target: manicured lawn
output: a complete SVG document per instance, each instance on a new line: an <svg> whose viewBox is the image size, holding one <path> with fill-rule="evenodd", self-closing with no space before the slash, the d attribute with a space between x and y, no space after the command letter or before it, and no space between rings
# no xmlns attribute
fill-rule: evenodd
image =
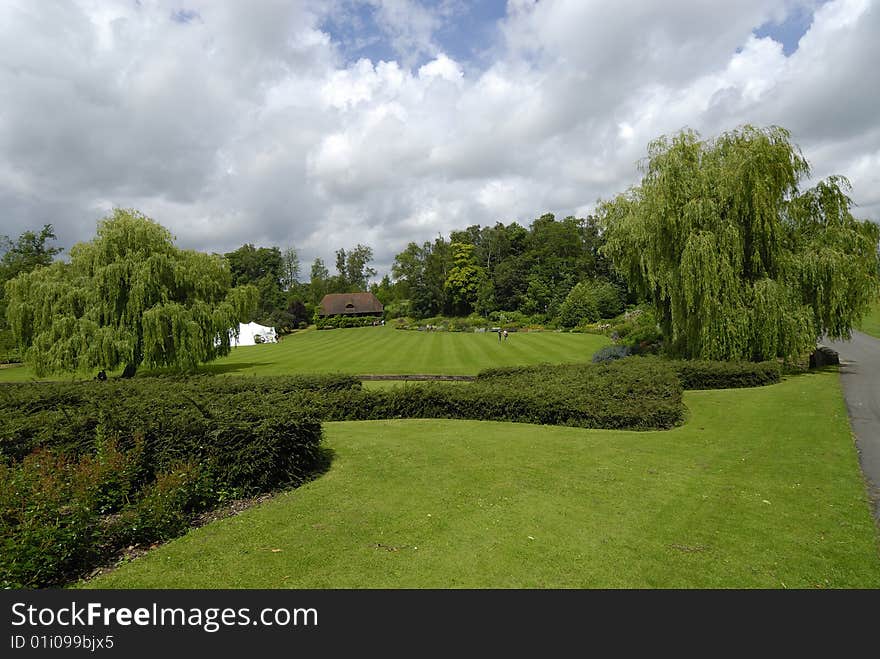
<svg viewBox="0 0 880 659"><path fill-rule="evenodd" d="M11 365L0 368L0 382L23 382L28 381L33 378L33 374L30 368L19 365Z"/></svg>
<svg viewBox="0 0 880 659"><path fill-rule="evenodd" d="M548 332L534 333L511 333L507 341L500 343L495 333L422 332L397 330L387 327L305 331L286 337L281 343L235 348L229 356L204 367L207 372L270 375L292 373L313 373L336 372L355 374L474 374L486 368L500 366L589 361L595 351L611 342L605 336Z"/></svg>
<svg viewBox="0 0 880 659"><path fill-rule="evenodd" d="M606 336L549 332L514 333L502 344L494 333L421 332L397 330L387 327L306 331L287 336L280 343L234 348L229 356L204 366L201 370L208 373L247 375L279 375L301 373L397 374L474 374L486 368L502 366L589 361L596 350L611 343ZM30 368L0 369L0 381L24 381L35 378Z"/></svg>
<svg viewBox="0 0 880 659"><path fill-rule="evenodd" d="M870 311L863 320L858 329L875 337L880 338L880 300L878 300L872 307Z"/></svg>
<svg viewBox="0 0 880 659"><path fill-rule="evenodd" d="M835 371L799 376L768 388L685 393L691 417L685 426L666 432L617 432L485 422L402 420L326 424L326 445L335 454L330 470L316 480L249 511L196 530L86 585L104 588L411 588L718 587L880 587L878 534L870 513Z"/></svg>

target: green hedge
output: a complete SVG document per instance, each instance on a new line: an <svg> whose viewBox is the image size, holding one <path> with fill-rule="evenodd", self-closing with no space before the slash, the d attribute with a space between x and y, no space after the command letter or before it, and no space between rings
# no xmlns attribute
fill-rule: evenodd
<svg viewBox="0 0 880 659"><path fill-rule="evenodd" d="M778 383L781 379L782 369L780 364L772 361L760 362L738 362L696 361L683 360L672 362L684 389L713 389L755 387Z"/></svg>
<svg viewBox="0 0 880 659"><path fill-rule="evenodd" d="M316 328L320 330L324 329L347 328L351 328L371 326L383 319L381 317L369 316L357 316L335 315L337 316L317 317L315 321Z"/></svg>
<svg viewBox="0 0 880 659"><path fill-rule="evenodd" d="M193 513L233 497L259 493L302 481L320 462L321 421L290 403L299 396L343 391L361 384L347 375L322 378L197 378L190 380L159 379L65 384L28 384L0 388L0 587L36 587L57 585L84 572L128 544L170 539L187 529Z"/></svg>
<svg viewBox="0 0 880 659"><path fill-rule="evenodd" d="M227 426L242 425L241 415L249 409L259 418L274 419L276 423L295 423L295 418L303 415L298 411L279 421L280 408L269 409L260 402L272 398L284 398L295 391L328 392L361 387L360 381L349 375L269 377L249 377L141 378L100 382L60 383L39 383L0 386L0 459L20 460L36 448L51 448L76 456L93 452L96 439L102 436L115 436L127 447L137 433L144 437L159 469L181 457L189 457L193 446L202 446L211 434L229 435ZM242 393L253 394L249 408L241 408L229 403L229 398Z"/></svg>
<svg viewBox="0 0 880 659"><path fill-rule="evenodd" d="M645 364L664 363L674 370L684 390L739 388L763 386L780 382L784 366L775 361L757 362L731 362L721 361L675 360L649 355L637 356L628 356L629 346L605 346L593 355L593 363L599 363L616 359L628 362Z"/></svg>
<svg viewBox="0 0 880 659"><path fill-rule="evenodd" d="M473 383L465 384L428 383L415 386L376 390L351 389L319 395L307 392L297 393L295 405L315 412L320 418L331 421L394 418L443 418L489 420L600 428L645 430L672 427L682 422L684 415L680 385L673 369L661 362L638 362L624 360L612 364L547 366L494 369L482 372Z"/></svg>

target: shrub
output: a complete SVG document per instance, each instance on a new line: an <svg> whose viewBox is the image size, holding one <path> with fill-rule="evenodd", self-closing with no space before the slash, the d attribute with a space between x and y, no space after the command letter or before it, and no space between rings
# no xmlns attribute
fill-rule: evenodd
<svg viewBox="0 0 880 659"><path fill-rule="evenodd" d="M105 541L117 547L167 540L177 537L188 529L193 514L207 506L211 499L211 485L204 473L196 464L184 463L167 472L160 473L154 482L144 489L136 503L109 522Z"/></svg>
<svg viewBox="0 0 880 659"><path fill-rule="evenodd" d="M381 321L381 318L370 316L357 316L335 315L336 316L316 317L315 325L317 329L321 330L325 329L348 328L366 327L371 326Z"/></svg>
<svg viewBox="0 0 880 659"><path fill-rule="evenodd" d="M627 346L613 345L615 346L606 346L595 352L592 358L592 363L602 363L619 359L629 356L631 353L631 349Z"/></svg>
<svg viewBox="0 0 880 659"><path fill-rule="evenodd" d="M559 326L566 328L571 328L584 323L592 323L601 318L609 318L619 315L623 308L623 298L620 290L610 282L598 280L579 282L571 289L560 307L558 318Z"/></svg>
<svg viewBox="0 0 880 659"><path fill-rule="evenodd" d="M128 381L26 384L0 387L0 459L20 460L36 448L47 447L75 456L94 453L101 438L114 437L126 449L131 447L137 435L145 441L148 461L160 470L190 458L189 451L196 450L200 456L209 450L212 432L230 437L229 425L238 423L233 405L258 405L260 401L274 397L282 399L296 391L332 391L361 386L360 381L349 375L233 378L204 376L192 378L139 378ZM238 394L251 394L249 399L233 404L228 399ZM316 429L308 432L311 442ZM304 417L297 409L296 417ZM277 421L277 411L271 417Z"/></svg>
<svg viewBox="0 0 880 659"><path fill-rule="evenodd" d="M11 330L0 330L0 364L21 363L21 356Z"/></svg>
<svg viewBox="0 0 880 659"><path fill-rule="evenodd" d="M55 585L81 573L126 544L168 539L186 530L193 513L228 496L256 493L302 481L319 462L320 422L294 405L302 397L361 391L359 382L348 376L314 376L302 378L242 378L144 379L122 382L22 385L5 388L0 407L0 587L28 587Z"/></svg>
<svg viewBox="0 0 880 659"><path fill-rule="evenodd" d="M97 514L89 496L91 488L74 462L50 451L38 451L27 457L21 464L10 467L0 463L0 588L19 588L36 587L58 583L67 575L81 569L92 561L97 550L96 523Z"/></svg>
<svg viewBox="0 0 880 659"><path fill-rule="evenodd" d="M646 429L671 427L681 422L684 410L681 399L681 387L673 369L660 362L634 362L602 365L589 364L495 369L482 372L473 383L462 385L435 383L384 390L345 390L324 395L302 392L296 405L311 410L323 419L332 421L392 418L453 418L580 426L591 428Z"/></svg>
<svg viewBox="0 0 880 659"><path fill-rule="evenodd" d="M709 389L755 387L777 383L781 380L782 369L781 365L774 361L756 362L733 362L713 361L681 360L672 362L685 389Z"/></svg>

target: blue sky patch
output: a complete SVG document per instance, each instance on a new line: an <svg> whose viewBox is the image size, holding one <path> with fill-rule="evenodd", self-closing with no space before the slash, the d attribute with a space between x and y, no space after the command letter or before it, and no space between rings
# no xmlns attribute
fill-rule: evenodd
<svg viewBox="0 0 880 659"><path fill-rule="evenodd" d="M171 12L170 19L174 22L183 24L187 24L200 17L199 12L195 10L179 9Z"/></svg>
<svg viewBox="0 0 880 659"><path fill-rule="evenodd" d="M479 2L450 2L446 0L415 0L415 4L429 11L437 19L437 26L431 37L437 48L459 62L479 66L488 63L487 52L496 41L498 33L498 22L506 16L506 0L486 0ZM374 62L382 60L389 61L414 60L416 68L438 55L423 44L425 48L422 52L400 53L394 48L394 35L382 25L378 6L363 0L349 0L341 5L340 10L326 17L321 27L337 45L347 62L353 62L365 57Z"/></svg>
<svg viewBox="0 0 880 659"><path fill-rule="evenodd" d="M782 44L784 54L789 57L797 50L800 39L807 31L813 22L814 9L798 6L788 13L783 22L777 23L767 22L753 31L758 38L768 37ZM819 7L829 0L820 0Z"/></svg>

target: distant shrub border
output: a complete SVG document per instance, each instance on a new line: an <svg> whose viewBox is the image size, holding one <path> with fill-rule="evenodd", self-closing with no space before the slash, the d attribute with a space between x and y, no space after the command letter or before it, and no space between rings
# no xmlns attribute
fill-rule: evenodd
<svg viewBox="0 0 880 659"><path fill-rule="evenodd" d="M330 329L346 328L367 327L375 325L382 322L382 318L371 316L354 316L337 315L317 318L315 324L317 329L321 330Z"/></svg>

